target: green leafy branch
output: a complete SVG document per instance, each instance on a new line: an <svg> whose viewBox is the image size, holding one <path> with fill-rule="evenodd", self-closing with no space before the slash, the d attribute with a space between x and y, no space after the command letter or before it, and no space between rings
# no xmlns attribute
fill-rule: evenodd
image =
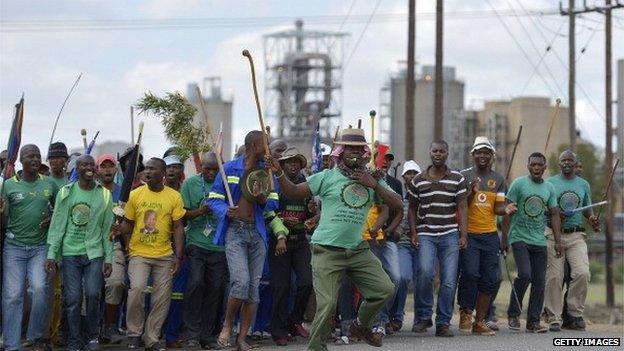
<svg viewBox="0 0 624 351"><path fill-rule="evenodd" d="M165 134L168 140L175 146L178 151L178 156L183 159L187 159L196 152L205 152L210 150L206 143L205 128L196 127L193 123L193 117L198 110L192 105L178 92L170 93L166 93L166 97L161 98L149 92L137 101L136 108L142 112L146 112L150 113L161 120L161 123L165 129Z"/></svg>

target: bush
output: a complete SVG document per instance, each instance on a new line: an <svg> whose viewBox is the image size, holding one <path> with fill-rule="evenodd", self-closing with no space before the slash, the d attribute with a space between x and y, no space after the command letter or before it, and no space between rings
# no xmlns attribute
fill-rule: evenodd
<svg viewBox="0 0 624 351"><path fill-rule="evenodd" d="M595 283L598 282L602 281L602 277L604 269L604 267L603 263L596 261L590 261L589 268L591 276L591 281Z"/></svg>

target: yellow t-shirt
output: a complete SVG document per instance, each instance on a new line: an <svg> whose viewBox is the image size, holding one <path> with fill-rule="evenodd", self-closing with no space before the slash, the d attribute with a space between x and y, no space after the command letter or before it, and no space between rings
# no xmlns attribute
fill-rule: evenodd
<svg viewBox="0 0 624 351"><path fill-rule="evenodd" d="M364 229L362 233L362 239L366 241L372 240L369 231L370 228L375 225L381 213L381 205L375 203L370 209L367 215L366 222L364 226ZM379 229L377 233L376 240L384 240L384 233L382 229Z"/></svg>
<svg viewBox="0 0 624 351"><path fill-rule="evenodd" d="M180 220L185 214L182 197L178 192L169 187L165 186L163 190L159 192L154 192L149 189L147 185L143 185L131 192L129 199L125 207L125 217L135 222L129 245L129 255L150 258L157 258L169 256L173 254L171 237L173 221Z"/></svg>
<svg viewBox="0 0 624 351"><path fill-rule="evenodd" d="M480 234L497 232L496 219L496 215L494 211L496 202L505 202L506 187L504 178L499 174L490 170L490 174L482 179L479 183L477 191L474 196L472 202L468 204L468 233L473 234ZM474 180L477 176L473 168L470 168L461 172L465 178L467 185Z"/></svg>

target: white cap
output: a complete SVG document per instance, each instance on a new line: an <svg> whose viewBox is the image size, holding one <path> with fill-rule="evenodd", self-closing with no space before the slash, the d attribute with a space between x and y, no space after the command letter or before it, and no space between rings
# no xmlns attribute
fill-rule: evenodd
<svg viewBox="0 0 624 351"><path fill-rule="evenodd" d="M482 148L486 148L491 150L492 152L496 152L496 151L494 147L487 137L483 136L477 136L475 139L471 152L472 153L477 150Z"/></svg>
<svg viewBox="0 0 624 351"><path fill-rule="evenodd" d="M327 156L331 155L331 147L329 145L322 143L320 144L320 148L322 152L322 156Z"/></svg>
<svg viewBox="0 0 624 351"><path fill-rule="evenodd" d="M403 166L403 170L401 174L402 176L409 171L416 171L417 173L421 173L421 169L419 165L413 160L409 160L405 162Z"/></svg>
<svg viewBox="0 0 624 351"><path fill-rule="evenodd" d="M169 155L163 159L165 162L166 166L177 165L183 165L183 164L178 156L174 155Z"/></svg>

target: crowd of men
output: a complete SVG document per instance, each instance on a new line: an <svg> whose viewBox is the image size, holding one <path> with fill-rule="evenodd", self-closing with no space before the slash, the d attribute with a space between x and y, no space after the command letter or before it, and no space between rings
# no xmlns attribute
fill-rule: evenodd
<svg viewBox="0 0 624 351"><path fill-rule="evenodd" d="M547 158L539 152L527 156L527 174L510 182L492 169L497 151L486 137L477 137L471 151L474 166L460 172L447 167L448 144L441 140L430 143L430 165L422 168L413 160L405 161L399 180L389 174L395 157L387 152L380 166L371 161L376 157L361 129L347 128L333 146L323 145L323 169L312 175L306 157L280 139L270 142L270 155L265 155L264 132L250 131L235 158L219 167L220 156L210 152L201 156L201 172L194 175L171 149L161 158L139 159L136 179L122 215L112 209L120 204L120 174L131 165L130 149L118 158L108 154L76 156L72 162L63 143L51 143L44 163L39 147L28 143L20 149L21 170L2 186L2 333L4 350L13 351L29 346L38 351L56 345L71 350L99 350L102 343L126 343L129 349L164 350L168 348L252 350L268 334L276 345L286 346L297 337L308 339L308 350L326 350L328 341L340 346L360 340L381 347L384 337L402 330L406 314L406 301L413 285L414 333L424 333L434 325L437 337L452 337L451 322L456 302L460 310L459 331L488 336L499 330L493 304L502 280L500 256L512 251L517 270L507 311L509 329L519 330L523 298L530 284L525 330L534 333L585 328L583 313L589 278L585 218L595 231L600 226L591 209L575 210L591 204L590 186L578 173L579 158L569 150L559 155L560 174L544 179ZM77 180L68 181L71 170L75 169ZM437 290L435 321L433 295ZM0 154L0 169L7 159Z"/></svg>

